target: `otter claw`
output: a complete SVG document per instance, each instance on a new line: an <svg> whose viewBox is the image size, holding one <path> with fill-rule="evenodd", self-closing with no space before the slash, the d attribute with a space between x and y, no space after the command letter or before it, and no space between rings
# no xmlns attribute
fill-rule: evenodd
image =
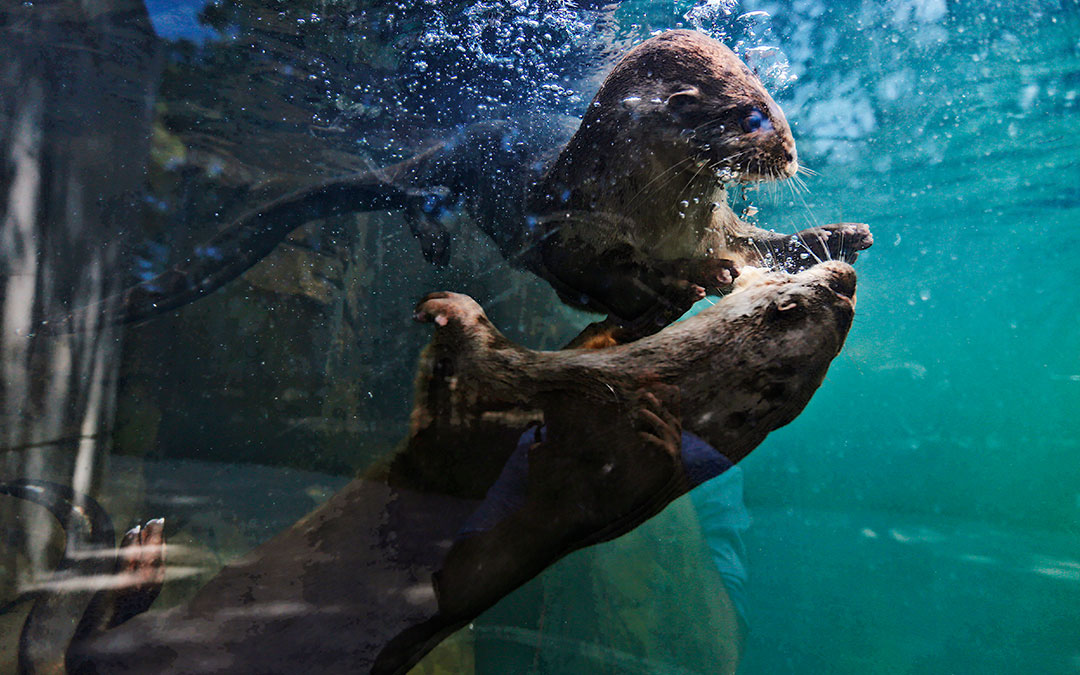
<svg viewBox="0 0 1080 675"><path fill-rule="evenodd" d="M718 287L725 287L733 285L736 279L739 275L739 271L732 260L725 259L714 261L717 266L713 274L713 282Z"/></svg>
<svg viewBox="0 0 1080 675"><path fill-rule="evenodd" d="M874 241L868 226L862 223L836 223L807 229L799 232L790 238L787 253L795 267L801 269L806 266L794 259L794 254L808 252L820 259L845 261L852 264L858 256L858 252L871 247Z"/></svg>

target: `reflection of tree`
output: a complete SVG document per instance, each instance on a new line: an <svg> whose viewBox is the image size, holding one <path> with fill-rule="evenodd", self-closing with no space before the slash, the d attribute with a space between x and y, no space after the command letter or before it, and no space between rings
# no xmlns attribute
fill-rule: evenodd
<svg viewBox="0 0 1080 675"><path fill-rule="evenodd" d="M535 103L571 105L566 93L540 87L565 71L589 71L581 57L590 47L573 42L591 21L591 13L570 14L563 2L493 3L417 3L400 10L381 3L279 3L266 0L237 0L207 5L200 17L219 36L200 45L185 41L170 43L156 108L150 207L140 229L127 235L138 261L130 274L144 279L183 257L241 211L319 177L383 164L468 119L506 114ZM210 299L133 331L121 407L128 451L275 462L337 470L363 463L361 444L376 446L385 426L396 436L408 412L410 360L420 346L415 334L398 330L412 300L433 288L455 287L489 298L501 293L513 310L512 322L539 332L532 343L555 346L568 336L533 315L548 315L549 293L520 283L521 275L506 268L486 242L477 242L467 227L451 269L439 273L422 261L404 226L396 218L362 215L336 218L300 229L259 266ZM551 49L527 53L540 40Z"/></svg>
<svg viewBox="0 0 1080 675"><path fill-rule="evenodd" d="M141 0L112 0L108 2L5 3L0 10L0 134L3 155L0 159L0 365L0 445L6 475L52 479L72 484L85 493L94 493L109 442L119 348L118 335L112 330L53 338L33 334L38 321L73 306L91 304L115 292L121 279L118 241L135 218L150 138L149 105L158 72L157 43ZM50 528L47 515L28 507L21 526L30 534L27 545L32 571L45 569ZM4 561L0 588L4 597L14 597L9 584L28 572ZM0 522L8 525L15 514L5 506Z"/></svg>

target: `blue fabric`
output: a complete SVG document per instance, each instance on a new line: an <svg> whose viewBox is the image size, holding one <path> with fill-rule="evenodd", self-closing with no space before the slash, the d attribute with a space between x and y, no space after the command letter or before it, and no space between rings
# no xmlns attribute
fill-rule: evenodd
<svg viewBox="0 0 1080 675"><path fill-rule="evenodd" d="M683 431L680 452L684 472L694 489L691 498L699 517L705 542L727 591L743 622L747 617L744 588L747 575L744 561L746 554L741 534L749 527L750 519L743 501L743 479L741 470L710 445L692 433ZM490 529L507 516L523 506L526 497L529 447L546 439L546 427L528 429L519 439L516 447L482 503L463 526L459 536L466 536Z"/></svg>
<svg viewBox="0 0 1080 675"><path fill-rule="evenodd" d="M461 534L465 535L490 529L503 518L524 504L528 470L528 451L531 446L546 439L546 427L538 427L525 431L519 439L516 447L504 466L499 476L487 493L483 502L463 527ZM681 457L684 472L693 488L733 467L729 460L696 435L683 431L681 442Z"/></svg>
<svg viewBox="0 0 1080 675"><path fill-rule="evenodd" d="M745 547L741 535L750 526L750 517L743 500L743 471L736 465L718 477L703 484L691 493L691 499L698 515L704 541L732 601L744 625L748 619L745 585L747 578Z"/></svg>

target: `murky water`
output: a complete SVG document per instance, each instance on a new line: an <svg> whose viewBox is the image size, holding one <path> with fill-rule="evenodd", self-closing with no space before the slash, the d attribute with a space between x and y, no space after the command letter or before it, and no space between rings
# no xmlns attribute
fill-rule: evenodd
<svg viewBox="0 0 1080 675"><path fill-rule="evenodd" d="M45 477L94 493L120 527L162 515L178 554L157 608L182 604L224 565L288 527L397 445L408 432L417 355L431 334L410 322L416 299L437 288L471 294L509 337L534 348L557 349L594 318L563 306L544 282L506 263L491 242L456 215L446 222L456 237L449 267L429 266L398 212L336 216L305 225L236 282L190 306L98 341L63 343L32 337L34 322L170 268L234 217L316 179L388 164L468 123L534 111L579 116L618 55L653 32L678 27L701 29L732 47L761 75L792 123L801 162L817 173L735 196L762 227L786 231L845 220L869 223L876 245L858 258L858 312L845 346L803 415L771 436L740 465L623 538L570 555L449 639L418 666L418 672L719 672L722 663L748 673L1076 673L1080 668L1080 298L1075 291L1080 229L1080 10L1075 1L947 3L943 0L630 2L301 3L118 2L107 20L51 5L2 11L0 29L9 35L2 83L5 159L3 478ZM4 515L0 584L6 601L57 560L58 534L46 515ZM3 615L0 669L13 669L25 603Z"/></svg>

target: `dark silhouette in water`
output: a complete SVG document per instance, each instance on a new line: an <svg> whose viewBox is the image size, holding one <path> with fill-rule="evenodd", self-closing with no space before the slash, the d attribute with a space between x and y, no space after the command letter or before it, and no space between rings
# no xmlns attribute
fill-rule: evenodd
<svg viewBox="0 0 1080 675"><path fill-rule="evenodd" d="M66 331L87 324L85 314L104 312L118 322L140 321L191 302L225 285L267 255L290 231L314 219L355 211L402 210L428 261L439 266L448 263L452 238L441 221L461 209L495 242L505 259L546 279L568 305L611 315L603 329L618 343L653 333L677 318L705 294L728 291L742 264L766 265L796 271L824 258L851 261L873 241L865 224L832 224L789 235L762 230L739 219L726 203L725 183L773 180L793 176L798 168L794 141L783 113L740 59L720 43L693 31L670 31L634 47L611 71L581 121L541 118L475 123L406 161L380 169L322 182L251 210L168 272L126 290L120 296L45 325L49 330Z"/></svg>
<svg viewBox="0 0 1080 675"><path fill-rule="evenodd" d="M66 659L72 672L404 672L442 639L567 553L631 530L685 492L748 454L769 432L791 421L806 405L844 341L854 313L855 276L849 265L831 261L795 275L766 274L699 315L631 344L598 350L529 351L499 334L470 297L449 293L430 294L417 308L416 319L434 325L434 339L421 357L409 442L382 469L353 481L312 514L221 572L184 607L138 615L120 625L79 634ZM160 549L151 547L134 571L152 569L160 560ZM517 441L530 421L544 424ZM686 444L684 433L705 441Z"/></svg>
<svg viewBox="0 0 1080 675"><path fill-rule="evenodd" d="M21 602L31 597L36 599L19 639L19 659L21 672L62 672L63 655L68 645L119 625L148 609L157 597L164 579L164 521L157 518L124 533L117 552L113 523L102 507L91 499L77 494L68 486L41 480L19 480L0 484L0 494L27 500L43 506L56 518L67 535L65 550L54 574L54 582L19 598Z"/></svg>

